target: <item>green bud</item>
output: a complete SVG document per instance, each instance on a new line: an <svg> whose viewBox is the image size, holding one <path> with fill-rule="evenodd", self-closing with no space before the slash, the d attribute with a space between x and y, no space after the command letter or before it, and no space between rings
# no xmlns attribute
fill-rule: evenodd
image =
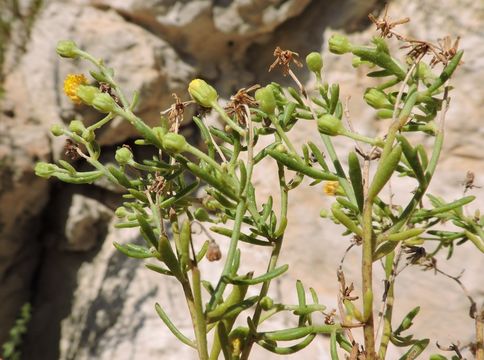
<svg viewBox="0 0 484 360"><path fill-rule="evenodd" d="M388 55L390 54L390 52L387 44L384 38L383 38L379 36L376 36L372 38L372 41L376 46L377 51L382 52Z"/></svg>
<svg viewBox="0 0 484 360"><path fill-rule="evenodd" d="M267 296L265 296L261 299L260 304L262 309L266 311L270 310L273 306L274 304L273 300L269 297Z"/></svg>
<svg viewBox="0 0 484 360"><path fill-rule="evenodd" d="M264 112L269 115L274 114L274 113L276 106L276 101L271 87L267 86L266 87L258 89L255 93L255 98L258 102L259 104L259 108Z"/></svg>
<svg viewBox="0 0 484 360"><path fill-rule="evenodd" d="M82 135L82 134L86 129L84 125L81 121L77 120L74 120L70 122L69 126L69 130L78 135Z"/></svg>
<svg viewBox="0 0 484 360"><path fill-rule="evenodd" d="M204 107L211 108L213 102L217 101L218 95L216 90L210 85L202 79L195 79L190 82L188 90L191 97L199 104Z"/></svg>
<svg viewBox="0 0 484 360"><path fill-rule="evenodd" d="M330 213L327 209L322 209L320 212L320 217L323 218L329 218L331 214Z"/></svg>
<svg viewBox="0 0 484 360"><path fill-rule="evenodd" d="M54 124L51 128L50 130L53 135L56 136L60 136L64 134L64 129L58 124Z"/></svg>
<svg viewBox="0 0 484 360"><path fill-rule="evenodd" d="M170 132L170 133L165 134L162 139L162 144L165 149L171 152L178 153L185 151L185 150L187 146L187 142L184 136L179 134Z"/></svg>
<svg viewBox="0 0 484 360"><path fill-rule="evenodd" d="M379 109L377 112L377 117L381 119L385 119L392 118L393 116L393 110L391 109Z"/></svg>
<svg viewBox="0 0 484 360"><path fill-rule="evenodd" d="M326 135L333 136L341 134L344 132L344 128L341 122L341 120L332 115L328 114L325 114L318 118L317 123L319 132Z"/></svg>
<svg viewBox="0 0 484 360"><path fill-rule="evenodd" d="M352 58L352 66L355 68L357 68L362 65L366 65L370 67L374 67L374 64L368 61L362 60L360 57L356 56Z"/></svg>
<svg viewBox="0 0 484 360"><path fill-rule="evenodd" d="M94 98L97 94L101 94L101 92L97 87L86 85L79 85L77 88L76 93L77 97L83 101L81 102L83 102L88 105L92 105Z"/></svg>
<svg viewBox="0 0 484 360"><path fill-rule="evenodd" d="M85 141L89 142L89 143L94 141L95 139L95 134L93 130L87 129L83 131L81 136Z"/></svg>
<svg viewBox="0 0 484 360"><path fill-rule="evenodd" d="M115 216L119 218L123 218L127 216L128 214L128 213L125 207L121 206L115 210Z"/></svg>
<svg viewBox="0 0 484 360"><path fill-rule="evenodd" d="M287 153L287 148L282 144L280 144L276 146L275 150L282 153Z"/></svg>
<svg viewBox="0 0 484 360"><path fill-rule="evenodd" d="M133 155L131 151L126 147L122 147L118 149L117 149L115 154L115 158L117 162L121 165L124 165L129 163L133 159Z"/></svg>
<svg viewBox="0 0 484 360"><path fill-rule="evenodd" d="M376 109L391 109L394 107L393 106L388 99L386 94L382 91L379 90L375 88L372 88L365 92L364 98L367 103L367 104Z"/></svg>
<svg viewBox="0 0 484 360"><path fill-rule="evenodd" d="M163 138L167 133L168 132L166 128L162 127L154 127L151 129L157 139L158 139L161 143Z"/></svg>
<svg viewBox="0 0 484 360"><path fill-rule="evenodd" d="M419 62L417 68L417 76L423 81L426 86L429 86L434 82L437 77L432 71L430 67L430 66L423 62Z"/></svg>
<svg viewBox="0 0 484 360"><path fill-rule="evenodd" d="M323 67L323 60L321 54L317 52L312 52L306 56L306 63L309 70L317 74L321 73L320 72Z"/></svg>
<svg viewBox="0 0 484 360"><path fill-rule="evenodd" d="M75 42L71 40L62 40L60 41L59 41L56 48L56 52L62 57L67 58L73 58L73 59L77 58L79 54L79 50Z"/></svg>
<svg viewBox="0 0 484 360"><path fill-rule="evenodd" d="M211 196L206 196L202 201L203 206L208 210L214 212L214 211L223 210L223 208L221 204Z"/></svg>
<svg viewBox="0 0 484 360"><path fill-rule="evenodd" d="M50 178L57 170L58 168L56 165L44 162L40 162L35 165L35 174L40 177L46 178Z"/></svg>
<svg viewBox="0 0 484 360"><path fill-rule="evenodd" d="M352 51L352 45L349 41L347 37L339 34L334 34L329 40L329 51L335 54L344 54Z"/></svg>
<svg viewBox="0 0 484 360"><path fill-rule="evenodd" d="M118 106L113 98L107 93L99 93L94 96L94 97L92 101L92 106L99 111L105 113L107 113L115 111Z"/></svg>
<svg viewBox="0 0 484 360"><path fill-rule="evenodd" d="M211 220L206 210L202 208L197 208L194 213L194 217L199 221L203 222Z"/></svg>

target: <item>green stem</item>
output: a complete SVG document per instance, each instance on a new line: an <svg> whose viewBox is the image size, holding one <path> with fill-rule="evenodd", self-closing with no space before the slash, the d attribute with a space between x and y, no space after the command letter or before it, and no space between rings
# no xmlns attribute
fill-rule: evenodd
<svg viewBox="0 0 484 360"><path fill-rule="evenodd" d="M200 360L208 359L207 332L206 325L206 321L203 310L201 289L201 285L200 272L197 266L193 266L191 270L192 272L193 293L194 299L195 323L194 322L195 333L197 341L197 346L200 358Z"/></svg>
<svg viewBox="0 0 484 360"><path fill-rule="evenodd" d="M211 158L206 154L195 147L189 144L187 144L186 151L194 155L205 162L213 167L223 174L225 172L222 168L215 160Z"/></svg>
<svg viewBox="0 0 484 360"><path fill-rule="evenodd" d="M368 198L365 201L363 209L363 216L362 259L362 290L363 294L367 294L372 293L372 275L373 253L373 238L372 213L373 201ZM369 315L364 324L364 336L365 348L368 360L375 360L375 343L374 326L373 311L370 311ZM363 296L363 309L373 309L373 296Z"/></svg>
<svg viewBox="0 0 484 360"><path fill-rule="evenodd" d="M114 114L110 113L109 114L99 121L88 127L87 130L93 130L93 131L100 128L114 118Z"/></svg>
<svg viewBox="0 0 484 360"><path fill-rule="evenodd" d="M364 142L374 146L381 147L383 147L384 143L382 139L374 138L367 137L350 131L346 131L341 135L351 138L355 140Z"/></svg>
<svg viewBox="0 0 484 360"><path fill-rule="evenodd" d="M288 196L288 191L284 175L284 167L278 163L279 171L279 178L281 201L280 228L276 231L277 233L281 232L285 229L281 228L283 224L287 224ZM262 310L260 303L261 299L266 296L270 287L271 280L264 282L259 295L259 300L254 311L254 314L251 320L256 330L260 321ZM282 245L283 239L282 234L280 234L278 239L274 241L273 249L271 255L270 261L267 268L267 272L274 270L276 266ZM247 360L255 339L254 334L250 333L247 338L240 359L243 360Z"/></svg>
<svg viewBox="0 0 484 360"><path fill-rule="evenodd" d="M386 295L386 304L385 311L383 319L383 328L382 337L380 343L379 352L379 356L380 360L384 360L386 355L387 348L390 340L392 329L391 323L392 319L394 300L394 277L393 272L396 271L393 261L395 256L395 252L393 252L387 256L385 268L386 272L386 279L388 283L388 287Z"/></svg>
<svg viewBox="0 0 484 360"><path fill-rule="evenodd" d="M215 109L226 123L243 138L245 137L246 133L247 132L243 129L230 118L225 111L217 102L218 101L214 101L211 105L212 105L213 109Z"/></svg>
<svg viewBox="0 0 484 360"><path fill-rule="evenodd" d="M277 118L273 115L270 115L269 118L272 123L276 129L277 133L297 159L302 161L302 160L298 155L296 150L292 143L289 139L286 134L281 127L279 123Z"/></svg>
<svg viewBox="0 0 484 360"><path fill-rule="evenodd" d="M227 284L222 280L230 274L235 256L237 248L237 244L240 236L241 226L243 219L244 214L246 210L246 199L242 198L237 206L233 229L226 260L223 270L218 283L216 287L215 291L212 296L207 307L207 311L212 311L221 298Z"/></svg>
<svg viewBox="0 0 484 360"><path fill-rule="evenodd" d="M112 87L116 92L123 106L126 110L129 109L129 103L118 85L114 79L110 74L110 70L103 64L103 62L98 60L88 53L80 50L79 55L87 60L92 62L95 66L99 68L107 81Z"/></svg>

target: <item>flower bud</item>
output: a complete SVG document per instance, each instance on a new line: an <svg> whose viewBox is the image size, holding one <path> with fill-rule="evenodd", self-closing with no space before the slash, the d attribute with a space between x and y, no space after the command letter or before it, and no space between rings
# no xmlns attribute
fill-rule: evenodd
<svg viewBox="0 0 484 360"><path fill-rule="evenodd" d="M79 85L77 88L76 92L76 96L83 102L88 105L92 105L93 100L95 96L96 95L101 93L101 92L97 87L85 85Z"/></svg>
<svg viewBox="0 0 484 360"><path fill-rule="evenodd" d="M35 174L40 177L46 178L50 178L56 171L58 169L56 165L44 162L40 162L35 165Z"/></svg>
<svg viewBox="0 0 484 360"><path fill-rule="evenodd" d="M426 86L430 86L435 80L437 77L432 71L430 67L430 66L423 62L419 62L417 68L417 75L423 82Z"/></svg>
<svg viewBox="0 0 484 360"><path fill-rule="evenodd" d="M349 41L347 37L339 34L334 34L329 40L329 51L335 54L344 54L352 51L352 45Z"/></svg>
<svg viewBox="0 0 484 360"><path fill-rule="evenodd" d="M362 65L365 65L371 68L375 66L374 64L368 61L364 60L363 60L358 56L354 56L352 60L352 66L355 68L357 68Z"/></svg>
<svg viewBox="0 0 484 360"><path fill-rule="evenodd" d="M328 114L326 114L317 119L317 123L319 132L326 135L333 136L341 134L344 132L344 128L341 122L341 120L332 115Z"/></svg>
<svg viewBox="0 0 484 360"><path fill-rule="evenodd" d="M259 104L259 108L264 112L269 115L274 114L274 113L276 106L276 101L271 87L267 86L266 87L258 89L255 93L254 97L258 102Z"/></svg>
<svg viewBox="0 0 484 360"><path fill-rule="evenodd" d="M79 50L77 46L74 41L70 40L63 40L59 41L56 48L56 52L62 57L67 58L73 58L73 59L77 58L79 54Z"/></svg>
<svg viewBox="0 0 484 360"><path fill-rule="evenodd" d="M54 124L51 128L50 130L53 135L56 136L60 136L64 134L64 131L62 127L58 124Z"/></svg>
<svg viewBox="0 0 484 360"><path fill-rule="evenodd" d="M377 117L380 119L388 119L393 117L393 110L391 109L379 109L377 112Z"/></svg>
<svg viewBox="0 0 484 360"><path fill-rule="evenodd" d="M306 63L309 70L315 73L319 74L323 66L323 60L321 54L317 52L312 52L306 56Z"/></svg>
<svg viewBox="0 0 484 360"><path fill-rule="evenodd" d="M273 306L274 304L273 299L267 296L265 296L261 299L260 304L261 308L266 311L270 310Z"/></svg>
<svg viewBox="0 0 484 360"><path fill-rule="evenodd" d="M94 97L92 101L92 106L99 111L105 113L107 113L115 111L118 106L113 98L107 93L99 93L94 96Z"/></svg>
<svg viewBox="0 0 484 360"><path fill-rule="evenodd" d="M206 210L202 208L197 208L194 213L194 216L196 220L203 222L210 220L210 218Z"/></svg>
<svg viewBox="0 0 484 360"><path fill-rule="evenodd" d="M82 135L83 131L86 130L86 129L83 123L79 120L75 120L71 121L68 128L69 128L69 130L78 135Z"/></svg>
<svg viewBox="0 0 484 360"><path fill-rule="evenodd" d="M210 108L212 107L212 103L216 101L218 97L217 91L210 85L202 79L195 79L190 82L188 90L191 97L199 104L204 107Z"/></svg>
<svg viewBox="0 0 484 360"><path fill-rule="evenodd" d="M367 104L376 109L381 109L385 108L388 109L392 109L393 107L389 100L388 101L387 95L383 92L375 88L372 88L365 92L364 98L367 103Z"/></svg>
<svg viewBox="0 0 484 360"><path fill-rule="evenodd" d="M118 149L117 148L115 155L115 159L120 165L124 165L129 163L133 159L133 155L131 151L126 147L122 147Z"/></svg>
<svg viewBox="0 0 484 360"><path fill-rule="evenodd" d="M82 133L81 137L86 141L90 143L94 141L95 139L95 134L93 130L89 129L85 129Z"/></svg>
<svg viewBox="0 0 484 360"><path fill-rule="evenodd" d="M168 151L175 153L179 153L184 151L185 150L187 146L187 142L184 136L176 133L170 132L166 134L165 134L162 139L162 144L164 148Z"/></svg>
<svg viewBox="0 0 484 360"><path fill-rule="evenodd" d="M124 206L119 206L115 211L115 216L119 218L123 218L127 216L129 214Z"/></svg>
<svg viewBox="0 0 484 360"><path fill-rule="evenodd" d="M278 144L275 149L278 152L282 153L286 153L288 152L286 146L282 144Z"/></svg>
<svg viewBox="0 0 484 360"><path fill-rule="evenodd" d="M223 210L223 208L221 204L211 196L206 196L202 201L203 206L208 210L213 212L219 210Z"/></svg>

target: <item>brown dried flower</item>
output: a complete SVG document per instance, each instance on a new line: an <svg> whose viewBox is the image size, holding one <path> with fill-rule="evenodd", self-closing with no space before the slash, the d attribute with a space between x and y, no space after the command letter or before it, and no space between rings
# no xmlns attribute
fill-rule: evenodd
<svg viewBox="0 0 484 360"><path fill-rule="evenodd" d="M239 124L246 125L246 115L245 106L252 107L257 106L257 101L253 97L249 95L249 92L253 91L259 88L261 86L257 84L247 88L240 88L235 95L231 96L230 101L224 108L230 117L235 116Z"/></svg>
<svg viewBox="0 0 484 360"><path fill-rule="evenodd" d="M269 72L277 66L281 66L282 70L284 76L287 76L290 72L290 63L293 62L296 66L301 67L304 65L298 60L299 54L295 52L288 50L282 50L278 45L273 54L276 58L276 59L269 68Z"/></svg>

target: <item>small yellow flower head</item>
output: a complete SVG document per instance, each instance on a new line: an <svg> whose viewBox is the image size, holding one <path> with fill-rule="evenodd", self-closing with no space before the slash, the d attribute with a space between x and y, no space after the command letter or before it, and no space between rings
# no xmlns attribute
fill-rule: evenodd
<svg viewBox="0 0 484 360"><path fill-rule="evenodd" d="M337 181L328 181L324 183L323 190L325 194L331 196L335 196L339 187L339 182Z"/></svg>
<svg viewBox="0 0 484 360"><path fill-rule="evenodd" d="M78 104L78 105L82 103L81 99L78 97L76 93L79 86L87 84L87 78L82 74L68 74L64 82L64 92L70 99L73 103Z"/></svg>
<svg viewBox="0 0 484 360"><path fill-rule="evenodd" d="M235 338L232 342L232 353L238 355L241 353L241 342L240 338Z"/></svg>

